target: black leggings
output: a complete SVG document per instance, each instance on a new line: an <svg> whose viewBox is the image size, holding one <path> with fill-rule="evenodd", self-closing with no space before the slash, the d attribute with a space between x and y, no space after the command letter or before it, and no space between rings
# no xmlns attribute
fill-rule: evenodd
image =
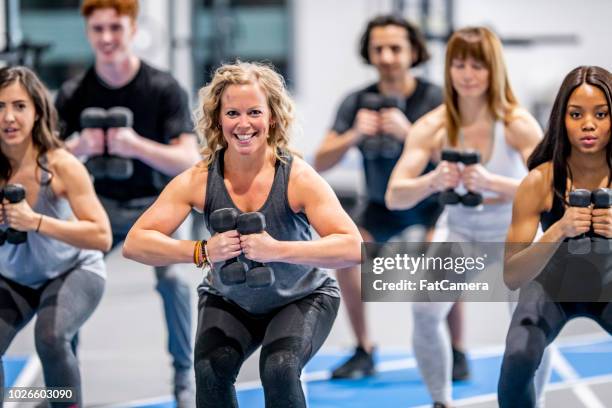
<svg viewBox="0 0 612 408"><path fill-rule="evenodd" d="M23 286L0 276L0 405L1 407L4 383L2 358L16 334L28 323L36 313L37 317L34 331L36 348L42 364L46 387L74 387L78 406L82 406L81 381L77 359L70 342L77 331L91 315L100 301L104 290L105 280L92 272L83 270L78 267L69 272L47 282L41 288L35 289ZM53 403L52 406L69 406L75 403Z"/></svg>
<svg viewBox="0 0 612 408"><path fill-rule="evenodd" d="M521 408L535 407L535 397L533 381L534 374L539 365L545 349L557 336L566 323L571 319L577 317L587 317L592 319L612 335L612 304L603 302L553 302L543 289L540 283L533 280L527 287L521 290L517 307L513 315L506 341L506 346L501 369L501 374L498 386L499 407L504 408L514 407Z"/></svg>
<svg viewBox="0 0 612 408"><path fill-rule="evenodd" d="M262 347L259 366L261 380L264 391L266 407L306 407L305 398L301 387L300 376L303 367L322 345L330 332L338 310L340 299L323 294L312 294L289 304L271 313L263 315L253 315L233 303L226 301L221 297L205 293L199 299L199 313L195 349L196 399L198 408L211 407L238 407L234 384L241 366L246 359L261 345Z"/></svg>

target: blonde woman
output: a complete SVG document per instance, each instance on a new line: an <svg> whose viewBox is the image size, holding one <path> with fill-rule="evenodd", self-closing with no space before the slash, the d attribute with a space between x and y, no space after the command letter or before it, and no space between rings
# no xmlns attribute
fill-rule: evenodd
<svg viewBox="0 0 612 408"><path fill-rule="evenodd" d="M206 141L203 161L175 178L164 190L158 200L137 222L128 235L124 248L124 255L141 262L156 265L191 262L212 264L212 269L199 288L199 318L195 349L196 397L198 407L237 407L234 382L244 360L261 345L260 372L267 407L306 407L299 378L302 368L324 342L335 319L340 300L338 285L322 268L339 268L357 264L360 260L360 236L357 228L341 207L331 188L312 168L288 149L293 117L293 104L287 93L282 77L267 66L248 63L220 66L210 84L200 90L200 102L196 114L198 134ZM214 234L209 241L179 241L169 237L193 208L202 211L211 233L211 214L216 210L230 208L240 213L259 212L265 216L266 231L242 236L236 229ZM220 271L223 262L236 256L245 262L262 262L272 268L275 280L269 286L253 288L246 284L224 284ZM311 225L322 238L313 241L310 232Z"/></svg>

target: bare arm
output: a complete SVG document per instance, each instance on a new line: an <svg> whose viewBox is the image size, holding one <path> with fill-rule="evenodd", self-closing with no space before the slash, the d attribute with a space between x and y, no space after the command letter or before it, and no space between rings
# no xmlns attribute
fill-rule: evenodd
<svg viewBox="0 0 612 408"><path fill-rule="evenodd" d="M279 261L297 264L304 264L326 268L341 268L358 264L361 259L361 236L356 226L341 206L335 194L329 185L308 165L299 159L295 159L290 182L289 195L289 201L302 208L308 219L321 238L313 241L295 241L283 242L279 252Z"/></svg>
<svg viewBox="0 0 612 408"><path fill-rule="evenodd" d="M164 189L158 198L137 221L130 230L123 245L123 255L127 258L146 264L156 266L161 266L178 263L192 263L195 241L189 240L178 240L171 237L172 233L181 225L193 207L201 208L203 203L204 189L206 182L206 174L199 164L176 176Z"/></svg>
<svg viewBox="0 0 612 408"><path fill-rule="evenodd" d="M337 164L351 147L355 146L364 138L358 134L355 130L349 129L348 131L340 135L333 131L328 132L316 153L314 160L314 168L320 172L328 170Z"/></svg>
<svg viewBox="0 0 612 408"><path fill-rule="evenodd" d="M353 125L350 129L341 134L331 130L326 136L315 156L314 165L315 169L320 172L329 169L339 162L347 151L353 146L357 145L366 137L376 137L381 127L381 118L378 112L365 109L359 109L355 117Z"/></svg>
<svg viewBox="0 0 612 408"><path fill-rule="evenodd" d="M196 136L190 133L183 133L171 140L170 144L164 144L141 136L137 134L130 128L117 128L108 130L109 153L125 157L132 157L136 158L157 170L169 176L174 176L185 170L196 163L200 160Z"/></svg>
<svg viewBox="0 0 612 408"><path fill-rule="evenodd" d="M96 195L87 171L81 162L68 152L62 149L58 149L48 153L50 168L54 175L52 182L52 187L61 194L66 196L75 217L69 220L62 220L36 213L32 210L25 200L14 204L5 204L7 214L12 221L14 228L24 231L37 231L37 232L79 248L106 251L110 249L112 238L109 220L103 208Z"/></svg>
<svg viewBox="0 0 612 408"><path fill-rule="evenodd" d="M565 238L572 237L589 230L590 226L590 209L576 208L568 208L565 212L563 218L553 224L536 242L532 243L536 233L541 213L551 207L552 200L550 167L547 163L531 171L518 188L514 202L512 222L508 232L504 270L504 281L510 289L515 290L534 279L540 274Z"/></svg>
<svg viewBox="0 0 612 408"><path fill-rule="evenodd" d="M404 150L390 177L385 197L385 201L388 208L393 210L408 209L413 207L425 198L441 189L437 179L443 169L438 169L421 176L421 174L435 153L440 147L440 141L435 137L442 125L442 109L438 108L420 119L412 126L411 134L404 146Z"/></svg>

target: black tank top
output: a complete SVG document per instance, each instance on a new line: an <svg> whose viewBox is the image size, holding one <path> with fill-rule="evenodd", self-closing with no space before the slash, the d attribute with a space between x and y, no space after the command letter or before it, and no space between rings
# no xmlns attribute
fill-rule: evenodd
<svg viewBox="0 0 612 408"><path fill-rule="evenodd" d="M563 217L565 211L564 204L560 197L553 192L553 200L552 205L550 211L542 212L540 216L540 221L542 229L545 232L552 225Z"/></svg>
<svg viewBox="0 0 612 408"><path fill-rule="evenodd" d="M219 269L224 263L216 263L212 271L199 287L199 293L207 292L223 296L232 301L251 313L260 314L266 313L312 293L323 293L339 298L339 289L335 281L324 270L305 265L274 262L266 264L274 269L275 283L269 287L253 289L244 284L229 286L223 285L219 276ZM284 159L276 161L274 178L270 192L264 204L259 210L266 218L266 232L275 239L281 241L308 241L312 239L310 224L304 213L295 213L289 205L287 193L289 178L294 157L288 152L282 151L280 156ZM205 223L212 235L210 224L210 216L215 210L223 208L235 208L241 213L231 198L224 182L224 149L215 154L215 158L209 167L204 210ZM251 266L251 261L240 255L239 259Z"/></svg>

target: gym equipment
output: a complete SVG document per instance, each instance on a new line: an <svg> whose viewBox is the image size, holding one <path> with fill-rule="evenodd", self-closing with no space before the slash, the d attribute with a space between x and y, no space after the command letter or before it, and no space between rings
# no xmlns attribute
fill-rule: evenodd
<svg viewBox="0 0 612 408"><path fill-rule="evenodd" d="M239 261L237 257L226 260L220 270L220 276L222 284L229 286L245 283L246 279L247 265ZM222 208L214 211L210 217L210 225L214 232L221 233L236 229L239 211L233 208Z"/></svg>
<svg viewBox="0 0 612 408"><path fill-rule="evenodd" d="M275 280L273 270L268 266L259 262L252 261L252 266L247 272L246 282L248 287L255 288L259 288L271 286ZM242 235L246 235L263 232L266 227L266 223L264 215L259 212L250 212L239 215L237 221L237 230Z"/></svg>
<svg viewBox="0 0 612 408"><path fill-rule="evenodd" d="M483 203L483 197L481 193L469 191L463 195L459 195L454 189L447 189L439 194L439 203L442 205L454 205L460 203L467 207L475 207ZM479 163L481 159L480 153L476 151L468 151L462 152L452 149L443 149L441 155L441 160L453 163L463 163L465 167Z"/></svg>
<svg viewBox="0 0 612 408"><path fill-rule="evenodd" d="M374 159L380 157L390 159L395 159L400 156L403 148L403 143L392 136L387 134L380 134L373 137L366 137L362 143L363 154L369 159ZM404 105L403 99L396 97L386 96L376 93L365 93L360 95L358 109L366 109L376 111L385 108L397 108L403 111Z"/></svg>
<svg viewBox="0 0 612 408"><path fill-rule="evenodd" d="M591 250L591 240L584 233L568 240L568 253L576 255L581 255L589 253ZM569 205L572 207L580 207L584 208L589 206L591 203L591 191L584 189L577 189L569 193Z"/></svg>
<svg viewBox="0 0 612 408"><path fill-rule="evenodd" d="M105 134L105 145L103 155L90 158L86 163L86 166L95 179L108 178L118 180L124 180L130 178L133 174L133 163L131 159L124 158L110 155L107 150L106 131L110 128L129 127L133 127L133 115L130 109L123 107L114 107L107 110L101 108L91 107L82 111L80 118L80 123L82 128L99 128L104 130Z"/></svg>
<svg viewBox="0 0 612 408"><path fill-rule="evenodd" d="M591 194L591 201L596 209L608 208L612 207L612 190L607 188L601 188L594 190ZM594 233L593 233L591 238L593 251L598 254L608 254L612 253L612 240Z"/></svg>
<svg viewBox="0 0 612 408"><path fill-rule="evenodd" d="M26 192L24 187L19 184L6 184L0 191L0 201L6 199L11 203L18 203L26 198ZM12 228L8 228L0 233L0 245L7 243L18 245L27 241L27 231L20 231Z"/></svg>

